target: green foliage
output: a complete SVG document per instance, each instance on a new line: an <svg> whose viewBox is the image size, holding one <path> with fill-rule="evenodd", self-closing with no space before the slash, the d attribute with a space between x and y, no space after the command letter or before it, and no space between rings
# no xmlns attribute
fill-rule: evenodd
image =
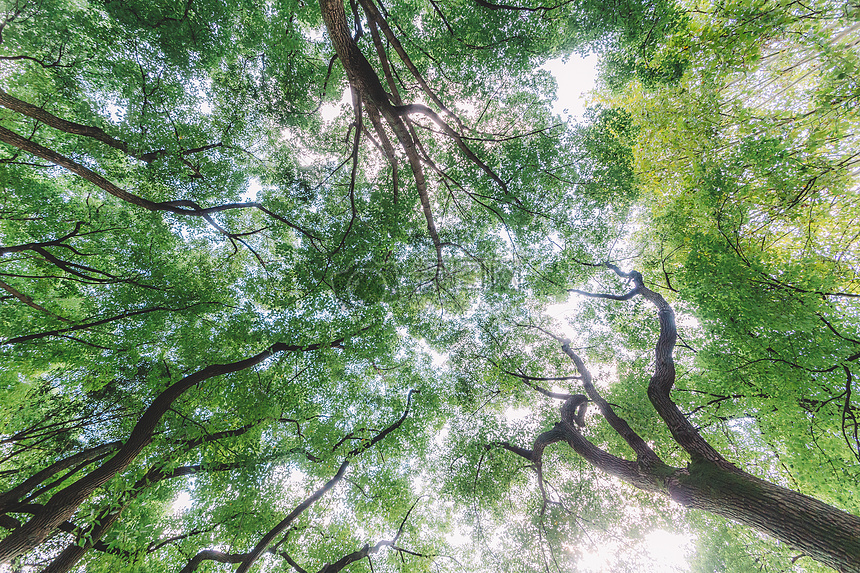
<svg viewBox="0 0 860 573"><path fill-rule="evenodd" d="M13 0L0 11L0 334L0 496L43 470L59 467L1 509L5 518L25 522L65 487L90 478L132 434L144 414L184 377L248 359L278 344L290 349L201 381L173 398L140 452L86 496L61 528L12 565L19 571L39 570L70 546L88 549L75 567L88 571L179 571L204 549L244 555L350 460L345 477L280 533L255 568L294 571L286 556L311 572L369 546L347 571L443 571L650 570L649 535L664 530L696 531L698 570L746 571L759 564L817 572L816 565L731 524L714 521L609 479L562 443L544 452L541 484L533 461L516 454L559 420L559 400L544 394L581 392L547 309L573 287L621 295L630 285L593 265L621 259L663 290L678 312L683 346L675 353L679 374L673 397L713 445L748 471L857 514L860 510L855 383L860 323L857 319L857 100L856 10L833 3L676 3L628 1L506 5L472 1L375 3L409 60L356 3L345 4L352 36L393 100L429 105L461 140L428 115L404 114L427 181L425 190L394 125L364 100L359 114L316 2L231 0L181 2ZM646 399L658 326L645 303L588 299L576 306L571 337L595 374L600 392L667 462L682 467L688 460ZM601 53L605 91L582 125L561 124L549 111L556 84L541 64L571 51ZM606 452L630 459L629 447L590 405L583 435ZM427 204L439 234L428 233ZM223 567L204 560L198 572Z"/></svg>

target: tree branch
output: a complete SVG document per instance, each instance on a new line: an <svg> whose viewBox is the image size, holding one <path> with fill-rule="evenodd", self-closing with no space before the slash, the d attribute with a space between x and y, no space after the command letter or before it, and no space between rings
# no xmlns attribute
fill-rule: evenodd
<svg viewBox="0 0 860 573"><path fill-rule="evenodd" d="M257 559L268 549L274 539L290 526L293 521L322 497L343 478L352 458L359 455L383 439L390 433L399 427L407 417L410 409L412 395L418 391L409 390L406 407L399 419L384 429L372 439L349 452L334 476L301 503L286 517L266 534L251 551L245 555L235 573L246 573Z"/></svg>
<svg viewBox="0 0 860 573"><path fill-rule="evenodd" d="M155 398L138 421L125 443L116 454L95 470L55 494L45 505L44 511L30 520L0 542L0 562L6 562L35 548L51 534L59 524L68 519L92 493L133 462L140 452L151 442L156 426L173 403L190 388L215 376L242 371L259 364L276 353L283 352L302 352L328 348L343 348L344 337L330 342L305 345L289 345L285 343L277 343L265 350L249 358L231 363L210 365L172 384Z"/></svg>

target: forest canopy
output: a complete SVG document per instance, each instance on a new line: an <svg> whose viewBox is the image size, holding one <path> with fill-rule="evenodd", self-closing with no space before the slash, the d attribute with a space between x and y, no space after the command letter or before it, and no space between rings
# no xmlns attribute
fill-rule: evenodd
<svg viewBox="0 0 860 573"><path fill-rule="evenodd" d="M860 186L860 4L833 0L569 0L565 1L417 0L3 0L0 13L0 566L13 572L230 571L341 572L860 571ZM583 120L564 119L552 111L557 85L547 61L590 54L599 57L599 80ZM674 539L681 551L673 556L658 540Z"/></svg>

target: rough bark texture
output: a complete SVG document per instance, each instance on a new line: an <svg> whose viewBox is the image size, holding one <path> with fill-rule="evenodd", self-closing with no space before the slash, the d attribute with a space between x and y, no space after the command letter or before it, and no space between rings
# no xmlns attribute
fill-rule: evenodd
<svg viewBox="0 0 860 573"><path fill-rule="evenodd" d="M367 107L371 118L381 115L393 131L410 164L431 238L441 260L441 244L435 224L428 192L426 179L416 145L399 111L391 104L388 94L383 87L378 75L360 49L352 36L342 0L320 0L321 12L336 52L346 72L351 86L359 93L362 100ZM378 125L377 130L382 138L384 133Z"/></svg>
<svg viewBox="0 0 860 573"><path fill-rule="evenodd" d="M738 522L766 533L798 549L810 557L843 573L860 573L860 518L842 511L812 498L755 477L739 470L705 461L691 463L687 469L678 470L664 480L670 497L686 507L707 511Z"/></svg>
<svg viewBox="0 0 860 573"><path fill-rule="evenodd" d="M122 442L117 441L88 449L58 461L38 472L14 488L0 495L0 514L6 513L14 509L20 499L41 484L58 473L68 468L97 459L121 447Z"/></svg>
<svg viewBox="0 0 860 573"><path fill-rule="evenodd" d="M95 139L123 152L138 158L138 156L130 152L129 147L125 142L113 138L100 128L76 123L59 118L39 107L20 100L0 89L0 105L36 120L55 129L71 134L81 135Z"/></svg>

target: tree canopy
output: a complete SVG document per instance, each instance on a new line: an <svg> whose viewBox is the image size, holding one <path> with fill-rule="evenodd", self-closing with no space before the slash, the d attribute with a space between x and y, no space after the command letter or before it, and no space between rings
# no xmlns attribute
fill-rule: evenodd
<svg viewBox="0 0 860 573"><path fill-rule="evenodd" d="M501 571L860 571L860 310L860 186L860 5L826 0L539 1L219 0L6 0L0 14L0 562L15 572L119 571L464 572ZM554 58L599 54L600 81L585 120L564 120L552 112L557 80L542 66ZM679 564L654 549L654 539L675 533L688 547Z"/></svg>

